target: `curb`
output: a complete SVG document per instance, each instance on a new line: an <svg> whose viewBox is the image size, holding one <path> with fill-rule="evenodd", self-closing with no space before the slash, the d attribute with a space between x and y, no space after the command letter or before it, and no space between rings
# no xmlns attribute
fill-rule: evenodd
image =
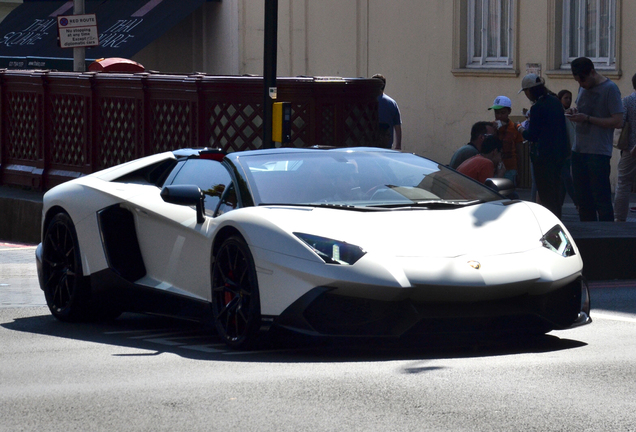
<svg viewBox="0 0 636 432"><path fill-rule="evenodd" d="M28 197L23 198L12 196L0 196L0 232L0 239L11 242L36 244L40 242L40 231L43 203L41 193L38 200L38 193L27 192ZM19 194L15 190L12 194Z"/></svg>
<svg viewBox="0 0 636 432"><path fill-rule="evenodd" d="M636 224L632 223L600 222L565 222L565 225L570 232L579 249L584 265L583 275L590 280L636 279L636 267L633 262L636 248Z"/></svg>

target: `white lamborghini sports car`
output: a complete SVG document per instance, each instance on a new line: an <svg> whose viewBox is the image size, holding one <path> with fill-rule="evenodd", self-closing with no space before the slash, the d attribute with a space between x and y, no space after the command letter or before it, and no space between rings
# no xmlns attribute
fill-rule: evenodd
<svg viewBox="0 0 636 432"><path fill-rule="evenodd" d="M569 232L555 216L539 204L510 199L440 164L412 154L373 148L333 149L270 149L226 154L212 149L186 149L146 157L61 184L44 195L42 241L36 252L40 283L53 316L66 321L117 317L123 311L153 313L204 321L212 319L221 338L233 348L248 348L257 344L267 331L277 328L318 336L411 338L436 332L518 332L539 334L590 322L587 286L582 281L582 260Z"/></svg>

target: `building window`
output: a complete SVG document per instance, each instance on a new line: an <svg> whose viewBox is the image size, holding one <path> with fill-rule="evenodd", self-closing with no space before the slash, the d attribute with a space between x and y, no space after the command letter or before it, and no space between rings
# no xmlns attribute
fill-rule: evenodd
<svg viewBox="0 0 636 432"><path fill-rule="evenodd" d="M562 68L569 69L571 61L579 57L589 57L598 69L614 69L616 62L616 0L563 0L563 53Z"/></svg>
<svg viewBox="0 0 636 432"><path fill-rule="evenodd" d="M512 67L513 61L513 20L514 0L468 0L467 21L467 60L466 67L508 67Z"/></svg>

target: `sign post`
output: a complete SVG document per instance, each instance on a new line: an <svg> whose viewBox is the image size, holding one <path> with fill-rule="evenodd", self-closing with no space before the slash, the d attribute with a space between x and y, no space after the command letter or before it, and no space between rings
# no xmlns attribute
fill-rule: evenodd
<svg viewBox="0 0 636 432"><path fill-rule="evenodd" d="M85 10L84 0L74 0L74 15L57 17L58 33L59 43L61 48L73 48L74 67L74 71L83 73L86 69L85 62L85 47L99 45L96 16L95 14L84 14Z"/></svg>
<svg viewBox="0 0 636 432"><path fill-rule="evenodd" d="M264 87L264 98L263 139L263 148L273 148L272 135L272 118L274 101L277 96L276 77L277 55L278 4L278 0L265 0L265 10L264 53L264 69L263 73Z"/></svg>

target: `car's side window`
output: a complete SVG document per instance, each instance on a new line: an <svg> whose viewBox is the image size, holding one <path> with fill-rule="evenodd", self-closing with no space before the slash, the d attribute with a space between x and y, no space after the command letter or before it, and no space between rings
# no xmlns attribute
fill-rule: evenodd
<svg viewBox="0 0 636 432"><path fill-rule="evenodd" d="M238 202L235 189L233 184L230 184L227 189L223 195L220 203L216 212L215 216L219 216L230 211L236 209Z"/></svg>
<svg viewBox="0 0 636 432"><path fill-rule="evenodd" d="M171 184L176 185L196 185L205 193L205 213L211 216L214 212L225 190L231 183L231 178L226 168L220 162L206 159L189 159L183 166L176 175Z"/></svg>

